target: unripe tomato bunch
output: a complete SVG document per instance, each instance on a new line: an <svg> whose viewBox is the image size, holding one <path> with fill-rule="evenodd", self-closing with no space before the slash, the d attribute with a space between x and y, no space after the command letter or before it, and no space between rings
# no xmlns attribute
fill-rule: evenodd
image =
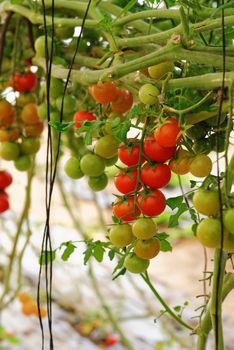
<svg viewBox="0 0 234 350"><path fill-rule="evenodd" d="M25 171L31 168L32 162L32 158L39 149L40 147L40 141L39 137L44 129L43 122L40 120L35 102L22 104L23 99L21 95L16 103L16 106L14 106L6 100L0 100L0 157L7 161L14 161L14 164L17 170L21 171ZM33 96L26 99L27 100L32 98L33 101Z"/></svg>
<svg viewBox="0 0 234 350"><path fill-rule="evenodd" d="M4 170L0 170L0 213L2 213L9 209L9 201L7 192L5 191L8 186L11 185L12 181L13 181L12 177L10 173Z"/></svg>

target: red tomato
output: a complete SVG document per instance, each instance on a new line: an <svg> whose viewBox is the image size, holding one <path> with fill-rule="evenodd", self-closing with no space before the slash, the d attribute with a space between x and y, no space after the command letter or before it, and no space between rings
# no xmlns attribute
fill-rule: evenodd
<svg viewBox="0 0 234 350"><path fill-rule="evenodd" d="M176 147L165 148L160 145L159 144L154 138L153 136L149 136L145 141L143 146L144 152L145 155L152 160L158 162L164 162L172 158L175 152Z"/></svg>
<svg viewBox="0 0 234 350"><path fill-rule="evenodd" d="M9 186L12 182L13 179L12 178L11 174L6 171L2 170L1 172L0 170L0 190L2 190Z"/></svg>
<svg viewBox="0 0 234 350"><path fill-rule="evenodd" d="M134 196L130 196L123 201L121 201L118 197L113 206L113 212L115 216L119 219L121 219L126 222L135 220L140 214L140 208L139 210L137 203L135 207L134 202Z"/></svg>
<svg viewBox="0 0 234 350"><path fill-rule="evenodd" d="M111 102L111 108L112 112L118 113L121 114L126 112L131 109L133 102L133 97L131 93L131 92L128 91L120 88L117 88L117 96L113 102Z"/></svg>
<svg viewBox="0 0 234 350"><path fill-rule="evenodd" d="M116 86L114 82L107 82L101 83L103 82L98 82L97 84L90 87L89 90L93 98L98 102L103 104L112 102L113 101L114 101L117 96L117 90Z"/></svg>
<svg viewBox="0 0 234 350"><path fill-rule="evenodd" d="M9 79L8 85L12 87L14 90L19 92L26 91L32 91L35 87L37 83L37 79L36 74L35 74L30 71L23 75L17 72Z"/></svg>
<svg viewBox="0 0 234 350"><path fill-rule="evenodd" d="M166 118L165 122L166 123L161 126L155 131L154 136L156 140L160 145L160 146L168 148L169 147L173 147L180 142L181 138L182 140L182 135L178 136L181 130L178 125L178 121L174 118L168 117L170 118Z"/></svg>
<svg viewBox="0 0 234 350"><path fill-rule="evenodd" d="M117 344L119 341L118 337L117 337L113 335L110 335L106 337L105 342L106 346L111 346Z"/></svg>
<svg viewBox="0 0 234 350"><path fill-rule="evenodd" d="M120 170L116 175L114 181L115 185L119 192L126 194L131 192L135 190L136 189L137 179L138 170L136 169L132 171L128 171L127 173L126 169L122 169L124 170ZM142 187L139 183L138 188L138 190Z"/></svg>
<svg viewBox="0 0 234 350"><path fill-rule="evenodd" d="M169 166L165 164L159 164L151 166L147 164L141 168L141 179L143 183L153 189L156 188L161 188L165 186L169 183L171 176L171 172Z"/></svg>
<svg viewBox="0 0 234 350"><path fill-rule="evenodd" d="M96 116L92 113L85 112L83 111L78 111L80 112L76 112L73 117L73 121L75 122L79 121L79 123L75 123L74 126L76 128L80 128L82 126L82 122L85 121L90 120L88 121L96 120Z"/></svg>
<svg viewBox="0 0 234 350"><path fill-rule="evenodd" d="M136 144L131 145L131 142L135 143L136 141L137 143L137 139L129 139L129 147L124 146L119 148L118 151L118 156L121 161L125 164L129 166L133 166L138 164L140 155L140 146ZM142 155L142 163L144 162L144 158Z"/></svg>
<svg viewBox="0 0 234 350"><path fill-rule="evenodd" d="M0 213L2 213L9 209L9 205L8 196L3 190L1 193L0 191Z"/></svg>
<svg viewBox="0 0 234 350"><path fill-rule="evenodd" d="M139 195L137 201L140 209L144 215L152 217L159 215L164 211L166 206L165 201L166 199L164 195L161 191L156 189L148 194L143 193Z"/></svg>

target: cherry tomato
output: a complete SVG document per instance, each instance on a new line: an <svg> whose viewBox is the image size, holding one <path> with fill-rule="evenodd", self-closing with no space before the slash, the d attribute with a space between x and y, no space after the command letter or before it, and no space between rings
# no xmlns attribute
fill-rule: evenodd
<svg viewBox="0 0 234 350"><path fill-rule="evenodd" d="M206 247L215 248L219 248L221 244L221 224L219 219L209 218L205 218L198 225L196 233L197 237L202 244ZM224 232L225 237L227 234L227 232Z"/></svg>
<svg viewBox="0 0 234 350"><path fill-rule="evenodd" d="M117 96L117 90L116 86L114 82L107 82L101 83L103 82L98 82L97 84L90 87L90 92L93 98L98 102L103 104L108 103L109 103L115 100Z"/></svg>
<svg viewBox="0 0 234 350"><path fill-rule="evenodd" d="M230 253L234 253L234 234L230 233L227 232L224 236L223 247L224 250Z"/></svg>
<svg viewBox="0 0 234 350"><path fill-rule="evenodd" d="M73 117L73 121L76 122L74 125L75 128L79 128L81 127L83 122L88 120L91 121L96 120L96 116L92 113L85 112L83 111L78 111L80 112L76 112Z"/></svg>
<svg viewBox="0 0 234 350"><path fill-rule="evenodd" d="M131 171L127 171L127 169L123 169L123 170L118 171L114 179L114 183L119 192L125 194L135 191L133 190L138 190L142 187L140 183L138 184L138 188L136 189L137 182L138 170L136 169Z"/></svg>
<svg viewBox="0 0 234 350"><path fill-rule="evenodd" d="M140 209L144 215L152 217L159 215L165 210L166 206L165 201L166 199L164 195L161 191L156 189L148 194L142 194L138 195L138 197L137 201Z"/></svg>
<svg viewBox="0 0 234 350"><path fill-rule="evenodd" d="M128 91L120 88L117 88L117 95L116 99L112 102L111 103L111 108L112 112L118 113L121 114L126 112L131 109L133 102L133 97L131 93L131 92Z"/></svg>
<svg viewBox="0 0 234 350"><path fill-rule="evenodd" d="M159 239L155 238L150 238L152 239L144 240L137 240L134 246L134 253L139 257L143 259L151 259L158 255L158 254L160 251L160 243Z"/></svg>
<svg viewBox="0 0 234 350"><path fill-rule="evenodd" d="M196 191L192 199L194 207L199 213L209 216L217 214L220 208L218 191L212 190L206 190L202 188L201 188L197 191Z"/></svg>
<svg viewBox="0 0 234 350"><path fill-rule="evenodd" d="M176 152L176 153L173 159L169 161L169 166L172 172L176 173L174 174L182 175L187 174L189 171L189 161L192 156L189 152L181 148Z"/></svg>
<svg viewBox="0 0 234 350"><path fill-rule="evenodd" d="M15 119L15 110L13 106L6 100L1 100L0 103L0 125L8 125L12 124Z"/></svg>
<svg viewBox="0 0 234 350"><path fill-rule="evenodd" d="M142 103L147 105L151 105L156 104L157 106L159 102L157 97L160 93L159 89L155 86L149 83L142 85L139 91L139 99Z"/></svg>
<svg viewBox="0 0 234 350"><path fill-rule="evenodd" d="M139 257L135 254L130 254L128 255L127 255L124 261L124 266L129 272L134 273L142 273L147 270L148 266L149 268L150 261Z"/></svg>
<svg viewBox="0 0 234 350"><path fill-rule="evenodd" d="M25 91L29 91L29 92L33 90L37 84L37 75L30 71L22 75L17 72L9 79L8 84L11 87L16 91L21 92Z"/></svg>
<svg viewBox="0 0 234 350"><path fill-rule="evenodd" d="M138 164L140 157L140 146L137 144L133 144L138 141L136 140L138 139L129 139L128 141L129 145L128 147L124 146L120 146L118 150L118 156L121 161L125 164L129 166L133 166ZM144 157L142 156L141 162L143 163L144 161Z"/></svg>
<svg viewBox="0 0 234 350"><path fill-rule="evenodd" d="M24 135L27 136L36 137L40 136L43 131L44 127L44 123L43 122L39 120L38 122L30 125L25 125L23 131L24 131Z"/></svg>
<svg viewBox="0 0 234 350"><path fill-rule="evenodd" d="M109 335L105 340L106 347L107 346L112 346L118 343L119 343L119 341L118 337L117 337L113 335Z"/></svg>
<svg viewBox="0 0 234 350"><path fill-rule="evenodd" d="M193 176L198 177L205 177L209 175L212 169L212 162L210 158L207 155L203 154L199 154L194 158L193 158L189 165L189 170Z"/></svg>
<svg viewBox="0 0 234 350"><path fill-rule="evenodd" d="M98 140L95 145L95 153L101 157L108 159L112 158L117 155L118 151L119 142L111 135L105 135Z"/></svg>
<svg viewBox="0 0 234 350"><path fill-rule="evenodd" d="M42 57L46 57L46 52L45 43L46 39L44 35L39 37L35 40L34 46L36 53L36 55ZM51 52L52 44L52 40L51 38L47 36L47 43L49 54L50 56Z"/></svg>
<svg viewBox="0 0 234 350"><path fill-rule="evenodd" d="M0 190L2 190L9 186L12 182L13 181L12 177L10 173L4 170L1 170L0 173Z"/></svg>
<svg viewBox="0 0 234 350"><path fill-rule="evenodd" d="M33 103L31 103L26 105L22 108L21 115L20 115L22 120L24 124L35 124L39 122L40 122L39 116L38 114L37 105Z"/></svg>
<svg viewBox="0 0 234 350"><path fill-rule="evenodd" d="M232 234L234 234L234 208L230 208L226 210L225 210L223 214L223 220L225 228Z"/></svg>
<svg viewBox="0 0 234 350"><path fill-rule="evenodd" d="M172 158L175 152L176 147L166 148L165 148L159 145L159 143L152 137L154 136L149 136L145 141L143 146L144 152L145 155L152 160L158 162L164 162Z"/></svg>
<svg viewBox="0 0 234 350"><path fill-rule="evenodd" d="M2 143L1 142L0 149L0 157L5 160L15 160L18 158L20 151L19 144L7 141Z"/></svg>
<svg viewBox="0 0 234 350"><path fill-rule="evenodd" d="M81 170L85 175L90 176L100 176L104 171L105 167L105 163L104 159L95 154L88 153L83 156L80 161L80 166Z"/></svg>
<svg viewBox="0 0 234 350"><path fill-rule="evenodd" d="M28 155L23 155L21 156L14 161L14 165L17 170L21 171L25 171L29 170L32 166L32 160L30 156Z"/></svg>
<svg viewBox="0 0 234 350"><path fill-rule="evenodd" d="M120 247L124 247L128 245L133 241L134 237L132 233L132 230L131 225L124 223L126 224L117 224L113 226L109 232L109 238L111 242L114 246Z"/></svg>
<svg viewBox="0 0 234 350"><path fill-rule="evenodd" d="M94 176L89 177L88 182L89 187L93 190L91 191L97 192L102 190L107 186L108 182L108 178L106 174L104 173L96 177L92 177Z"/></svg>
<svg viewBox="0 0 234 350"><path fill-rule="evenodd" d="M9 209L9 203L7 194L3 191L1 191L0 194L0 213L2 213Z"/></svg>
<svg viewBox="0 0 234 350"><path fill-rule="evenodd" d="M23 139L20 145L20 151L22 154L23 155L29 155L37 153L39 151L41 143L40 144L40 139L35 137L27 137Z"/></svg>
<svg viewBox="0 0 234 350"><path fill-rule="evenodd" d="M68 94L64 96L63 110L64 114L70 115L71 114L76 110L77 106L77 99L74 95ZM61 110L62 102L62 96L59 96L56 100L55 105L56 103L56 106L59 111Z"/></svg>
<svg viewBox="0 0 234 350"><path fill-rule="evenodd" d="M17 293L17 297L22 304L23 304L32 300L31 296L26 292L21 291Z"/></svg>
<svg viewBox="0 0 234 350"><path fill-rule="evenodd" d="M80 167L80 163L77 157L72 156L74 157L70 157L66 162L64 166L64 170L67 176L73 179L79 179L83 177L84 176L83 172L82 172Z"/></svg>
<svg viewBox="0 0 234 350"><path fill-rule="evenodd" d="M134 196L130 196L123 200L119 200L121 199L117 198L113 206L113 212L115 216L119 219L121 219L126 222L128 221L132 221L137 218L140 214L140 210L138 207L137 202L135 206Z"/></svg>
<svg viewBox="0 0 234 350"><path fill-rule="evenodd" d="M171 172L169 166L165 164L159 164L151 166L148 163L142 167L141 172L141 179L143 183L151 188L160 188L164 187L169 183L171 176Z"/></svg>
<svg viewBox="0 0 234 350"><path fill-rule="evenodd" d="M132 229L134 236L138 238L138 239L145 240L151 239L155 234L157 231L157 224L150 218L138 218L133 224Z"/></svg>
<svg viewBox="0 0 234 350"><path fill-rule="evenodd" d="M174 118L168 117L170 118L166 118L165 123L155 130L154 136L156 140L160 145L161 146L166 148L175 146L179 143L182 138L182 135L178 136L181 130L178 124L178 121Z"/></svg>
<svg viewBox="0 0 234 350"><path fill-rule="evenodd" d="M7 127L5 128L1 128L0 131L0 142L11 141L16 141L19 137L19 129L16 127L10 127L12 128Z"/></svg>
<svg viewBox="0 0 234 350"><path fill-rule="evenodd" d="M160 80L164 78L165 78L168 73L173 71L174 67L174 63L171 61L166 61L152 66L148 68L148 72L150 77L156 79L156 80Z"/></svg>

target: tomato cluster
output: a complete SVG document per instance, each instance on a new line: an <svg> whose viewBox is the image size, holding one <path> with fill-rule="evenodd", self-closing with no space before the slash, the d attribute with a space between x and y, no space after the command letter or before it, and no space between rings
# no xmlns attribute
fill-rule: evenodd
<svg viewBox="0 0 234 350"><path fill-rule="evenodd" d="M25 171L30 169L32 165L32 158L39 149L40 147L40 141L39 137L43 130L43 123L40 119L38 114L37 105L33 102L28 103L31 97L26 97L26 104L25 102L24 96L20 95L19 99L16 103L16 106L11 105L7 100L0 100L0 157L5 160L10 161L12 160L17 170L21 171Z"/></svg>
<svg viewBox="0 0 234 350"><path fill-rule="evenodd" d="M0 173L0 213L2 213L9 209L9 202L8 195L5 190L12 182L12 177L10 173L4 170L1 170Z"/></svg>

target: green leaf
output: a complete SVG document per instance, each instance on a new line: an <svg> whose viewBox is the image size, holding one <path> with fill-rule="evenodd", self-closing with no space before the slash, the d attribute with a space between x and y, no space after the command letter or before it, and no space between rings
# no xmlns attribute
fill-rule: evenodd
<svg viewBox="0 0 234 350"><path fill-rule="evenodd" d="M164 240L170 236L166 233L164 232L160 233L158 233L154 236L160 240Z"/></svg>
<svg viewBox="0 0 234 350"><path fill-rule="evenodd" d="M65 123L61 123L57 121L50 121L48 124L55 129L60 132L64 132L68 130L72 127L73 127L74 123L74 122Z"/></svg>
<svg viewBox="0 0 234 350"><path fill-rule="evenodd" d="M118 128L113 129L113 134L117 140L124 142L127 142L127 134L131 127L131 123L130 120L129 120L122 123L118 126Z"/></svg>
<svg viewBox="0 0 234 350"><path fill-rule="evenodd" d="M194 188L196 186L197 182L193 180L190 180L190 188Z"/></svg>
<svg viewBox="0 0 234 350"><path fill-rule="evenodd" d="M103 261L103 257L105 252L105 250L101 245L97 245L94 247L93 254L94 258L99 262L102 262Z"/></svg>
<svg viewBox="0 0 234 350"><path fill-rule="evenodd" d="M169 228L177 226L179 222L178 222L180 217L184 212L188 210L187 205L184 203L182 203L179 207L177 212L175 212L177 213L170 216L168 226Z"/></svg>
<svg viewBox="0 0 234 350"><path fill-rule="evenodd" d="M166 203L172 210L178 207L182 204L183 200L183 196L178 196L176 197L168 198L166 201Z"/></svg>
<svg viewBox="0 0 234 350"><path fill-rule="evenodd" d="M39 264L41 265L45 265L50 263L55 260L56 256L56 250L51 250L53 251L43 251L40 257L39 258Z"/></svg>
<svg viewBox="0 0 234 350"><path fill-rule="evenodd" d="M114 276L113 276L112 280L115 280L116 279L120 276L125 274L126 272L126 268L125 267L123 268Z"/></svg>
<svg viewBox="0 0 234 350"><path fill-rule="evenodd" d="M114 258L116 251L115 247L114 249L113 247L108 253L109 259L112 261Z"/></svg>
<svg viewBox="0 0 234 350"><path fill-rule="evenodd" d="M118 18L120 17L127 12L133 7L134 7L134 6L137 2L137 0L130 0L126 6L125 6L117 17Z"/></svg>
<svg viewBox="0 0 234 350"><path fill-rule="evenodd" d="M181 306L178 305L172 308L177 312L180 312L181 310Z"/></svg>
<svg viewBox="0 0 234 350"><path fill-rule="evenodd" d="M66 243L66 247L61 257L63 261L67 261L76 248L76 246L70 241Z"/></svg>
<svg viewBox="0 0 234 350"><path fill-rule="evenodd" d="M192 220L195 221L197 221L197 216L196 212L193 208L189 208L189 212Z"/></svg>
<svg viewBox="0 0 234 350"><path fill-rule="evenodd" d="M166 240L161 240L160 243L160 250L164 252L172 251L172 247L170 243L171 242L169 242Z"/></svg>
<svg viewBox="0 0 234 350"><path fill-rule="evenodd" d="M92 246L88 246L88 248L84 251L83 255L84 253L84 265L87 265L87 263L89 260L93 255L93 250Z"/></svg>
<svg viewBox="0 0 234 350"><path fill-rule="evenodd" d="M103 18L97 25L99 29L107 32L112 33L113 29L114 25L113 27L113 20L111 16L109 14L105 13L103 14Z"/></svg>
<svg viewBox="0 0 234 350"><path fill-rule="evenodd" d="M198 224L196 224L196 223L192 225L192 231L194 234L195 236L196 234L196 232Z"/></svg>
<svg viewBox="0 0 234 350"><path fill-rule="evenodd" d="M20 344L20 339L19 339L13 335L8 336L7 334L6 336L6 340L11 344L17 345Z"/></svg>

